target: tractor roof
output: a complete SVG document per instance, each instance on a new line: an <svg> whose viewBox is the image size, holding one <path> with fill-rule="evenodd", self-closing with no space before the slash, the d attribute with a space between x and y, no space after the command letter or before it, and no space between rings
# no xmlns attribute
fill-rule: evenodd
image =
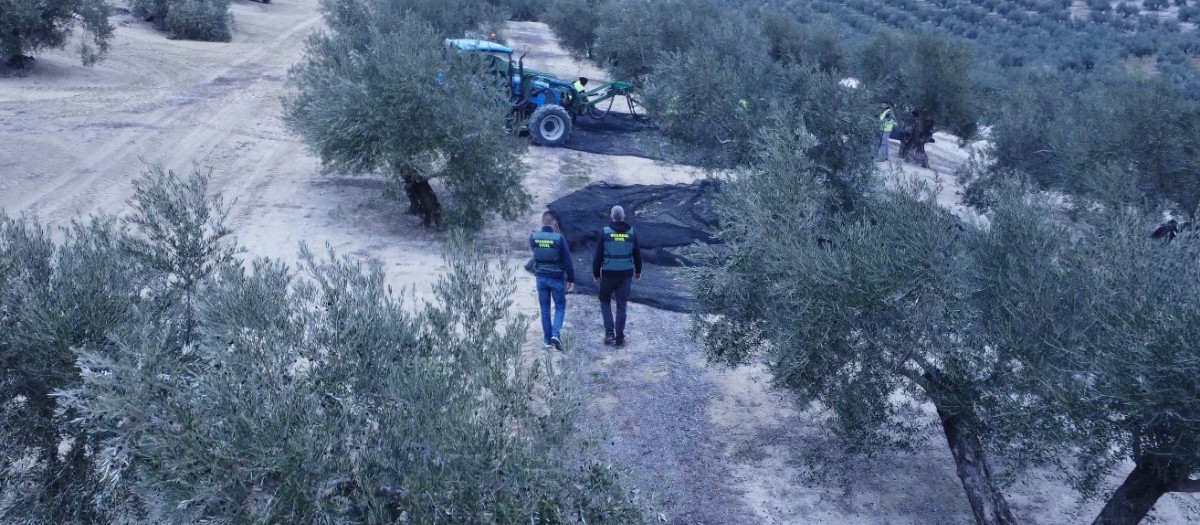
<svg viewBox="0 0 1200 525"><path fill-rule="evenodd" d="M446 39L444 43L448 46L452 46L462 51L491 52L495 52L509 54L513 53L513 49L491 41L476 39Z"/></svg>

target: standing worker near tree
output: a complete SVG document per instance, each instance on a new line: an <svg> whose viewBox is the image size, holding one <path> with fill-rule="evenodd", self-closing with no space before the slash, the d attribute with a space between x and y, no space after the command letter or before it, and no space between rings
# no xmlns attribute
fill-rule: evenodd
<svg viewBox="0 0 1200 525"><path fill-rule="evenodd" d="M633 280L641 280L642 261L636 233L625 220L625 210L618 205L612 208L610 214L611 225L604 228L593 259L593 279L599 283L599 296L605 331L604 344L620 347L625 343L626 310ZM616 298L616 315L614 320L611 304L614 293Z"/></svg>
<svg viewBox="0 0 1200 525"><path fill-rule="evenodd" d="M534 256L534 270L539 300L544 346L562 350L561 331L565 316L566 300L566 293L574 290L575 273L573 263L566 240L560 233L556 232L557 220L552 212L547 211L542 214L542 230L532 233L529 243ZM554 304L554 315L551 321L551 303L552 299Z"/></svg>
<svg viewBox="0 0 1200 525"><path fill-rule="evenodd" d="M879 154L878 161L887 161L889 156L888 147L888 142L890 134L894 127L895 123L892 109L889 102L881 102L882 111L879 117L880 130L879 133Z"/></svg>

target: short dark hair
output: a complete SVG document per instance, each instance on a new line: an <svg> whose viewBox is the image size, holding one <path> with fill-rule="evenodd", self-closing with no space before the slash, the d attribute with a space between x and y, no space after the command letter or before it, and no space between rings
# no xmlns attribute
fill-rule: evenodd
<svg viewBox="0 0 1200 525"><path fill-rule="evenodd" d="M579 77L579 81L581 85L587 85L588 83L588 78L584 77L580 76L582 77Z"/></svg>
<svg viewBox="0 0 1200 525"><path fill-rule="evenodd" d="M543 225L550 225L557 222L557 216L553 211L547 210L542 213L542 221Z"/></svg>

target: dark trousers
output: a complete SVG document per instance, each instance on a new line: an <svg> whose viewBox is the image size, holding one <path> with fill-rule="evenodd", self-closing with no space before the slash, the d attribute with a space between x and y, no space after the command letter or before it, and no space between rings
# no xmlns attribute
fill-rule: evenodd
<svg viewBox="0 0 1200 525"><path fill-rule="evenodd" d="M615 272L602 272L599 288L599 298L606 335L615 335L616 339L623 340L625 335L626 315L626 309L631 290L632 276L632 271L619 271ZM616 310L615 323L611 303L614 293L616 300Z"/></svg>

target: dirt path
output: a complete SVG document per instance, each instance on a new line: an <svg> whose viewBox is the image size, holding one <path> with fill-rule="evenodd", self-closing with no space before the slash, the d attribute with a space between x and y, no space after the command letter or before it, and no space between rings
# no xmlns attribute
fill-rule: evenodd
<svg viewBox="0 0 1200 525"><path fill-rule="evenodd" d="M441 269L442 235L427 233L395 203L381 198L381 181L319 176L317 162L279 120L287 68L301 56L306 35L320 26L316 0L275 0L268 5L234 0L235 39L227 44L170 41L143 23L121 16L110 57L93 68L83 68L70 52L41 54L34 72L25 78L0 77L0 209L11 215L33 213L49 224L61 225L80 214L121 211L131 192L130 184L149 160L177 170L212 169L215 189L234 200L233 219L239 238L252 255L295 260L298 242L332 245L339 253L382 260L390 284L428 295L433 278ZM571 296L567 321L571 350L559 358L579 371L588 400L585 430L603 438L603 451L632 471L632 481L644 494L653 494L671 524L871 523L967 523L971 520L948 455L938 441L913 456L884 456L856 471L848 488L801 477L805 454L825 444L814 417L770 387L762 367L725 368L706 365L701 347L689 337L687 316L631 305L628 348L615 352L599 343L599 317L594 297ZM531 148L525 158L530 170L526 183L539 206L593 181L652 184L690 181L701 175L693 170L632 156L601 155L565 149ZM544 24L513 23L506 33L518 50L529 50L528 65L564 76L604 77L595 66L577 62L559 49ZM1069 493L1049 484L1013 488L1012 501L1022 521L1046 523L1081 522ZM526 256L525 239L540 215L540 206L518 222L493 222L482 235L486 246L511 263L521 264ZM523 314L538 315L531 277L521 271L516 306ZM1176 507L1166 499L1157 513L1165 522L1184 523ZM530 333L530 351L541 352L536 326ZM1083 508L1082 516L1091 516L1095 506Z"/></svg>

